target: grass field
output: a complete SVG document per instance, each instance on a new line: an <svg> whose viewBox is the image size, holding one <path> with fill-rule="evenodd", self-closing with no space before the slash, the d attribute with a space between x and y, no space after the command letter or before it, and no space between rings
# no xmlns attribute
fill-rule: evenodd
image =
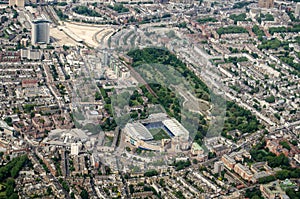
<svg viewBox="0 0 300 199"><path fill-rule="evenodd" d="M158 128L159 129L151 129L149 130L152 135L153 135L155 141L156 140L168 139L170 138L168 134L162 129Z"/></svg>

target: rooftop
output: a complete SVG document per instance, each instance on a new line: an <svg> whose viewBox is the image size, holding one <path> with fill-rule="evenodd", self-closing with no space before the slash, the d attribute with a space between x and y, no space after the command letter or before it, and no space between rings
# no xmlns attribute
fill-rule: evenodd
<svg viewBox="0 0 300 199"><path fill-rule="evenodd" d="M204 149L197 143L195 141L192 145L192 148L195 150L199 150L199 151Z"/></svg>
<svg viewBox="0 0 300 199"><path fill-rule="evenodd" d="M189 133L176 119L172 118L173 119L167 119L163 121L162 122L167 129L175 136L188 136L189 134Z"/></svg>
<svg viewBox="0 0 300 199"><path fill-rule="evenodd" d="M35 24L40 23L52 23L50 21L45 19L39 18L34 20L33 19L32 23L37 23Z"/></svg>
<svg viewBox="0 0 300 199"><path fill-rule="evenodd" d="M132 137L137 138L143 140L152 140L153 138L152 134L149 131L143 124L139 123L128 123L125 127L126 130Z"/></svg>

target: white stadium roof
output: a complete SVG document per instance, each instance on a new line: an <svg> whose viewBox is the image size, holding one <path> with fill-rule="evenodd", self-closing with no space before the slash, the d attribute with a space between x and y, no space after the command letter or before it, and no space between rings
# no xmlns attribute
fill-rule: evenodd
<svg viewBox="0 0 300 199"><path fill-rule="evenodd" d="M126 131L134 138L142 140L152 140L153 138L152 134L149 131L143 124L139 123L128 123L125 127Z"/></svg>
<svg viewBox="0 0 300 199"><path fill-rule="evenodd" d="M189 136L189 132L179 123L176 119L172 118L173 119L169 119L162 121L163 125L176 137L179 136L184 136L188 137Z"/></svg>

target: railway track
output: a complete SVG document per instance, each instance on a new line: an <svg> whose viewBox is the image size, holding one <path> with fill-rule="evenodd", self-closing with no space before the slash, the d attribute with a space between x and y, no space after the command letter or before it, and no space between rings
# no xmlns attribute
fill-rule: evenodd
<svg viewBox="0 0 300 199"><path fill-rule="evenodd" d="M56 14L52 13L55 12L52 7L50 7L47 5L43 6L41 6L41 10L47 14L52 22L56 25L60 25L58 17L54 15Z"/></svg>

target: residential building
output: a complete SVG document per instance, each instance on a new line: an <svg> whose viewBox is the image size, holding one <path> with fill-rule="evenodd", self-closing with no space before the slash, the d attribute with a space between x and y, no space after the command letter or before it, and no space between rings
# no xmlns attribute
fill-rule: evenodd
<svg viewBox="0 0 300 199"><path fill-rule="evenodd" d="M300 3L299 1L296 5L296 7L294 15L298 20L300 17Z"/></svg>
<svg viewBox="0 0 300 199"><path fill-rule="evenodd" d="M197 143L195 141L192 145L191 150L192 155L199 155L204 153L204 152L203 148Z"/></svg>
<svg viewBox="0 0 300 199"><path fill-rule="evenodd" d="M23 0L9 0L9 6L16 6L20 8L24 8L25 4L25 1Z"/></svg>
<svg viewBox="0 0 300 199"><path fill-rule="evenodd" d="M258 2L258 6L262 8L273 8L274 6L274 0L259 0Z"/></svg>
<svg viewBox="0 0 300 199"><path fill-rule="evenodd" d="M46 44L50 43L50 21L43 19L38 19L33 21L32 22L32 39L31 37L32 43L33 45L40 44Z"/></svg>
<svg viewBox="0 0 300 199"><path fill-rule="evenodd" d="M80 146L82 144L76 143L72 143L71 146L71 155L78 155L79 154Z"/></svg>
<svg viewBox="0 0 300 199"><path fill-rule="evenodd" d="M248 167L242 165L242 164L239 163L234 166L234 171L240 175L243 179L250 181L253 176L253 174L249 169Z"/></svg>
<svg viewBox="0 0 300 199"><path fill-rule="evenodd" d="M42 56L42 52L38 49L21 49L21 59L36 60L40 60Z"/></svg>
<svg viewBox="0 0 300 199"><path fill-rule="evenodd" d="M279 181L274 181L267 184L261 184L260 186L260 190L265 198L269 199L282 198L289 198L281 188L280 185Z"/></svg>
<svg viewBox="0 0 300 199"><path fill-rule="evenodd" d="M216 173L222 173L220 172L224 170L224 165L222 161L218 161L214 163L214 168L213 172Z"/></svg>
<svg viewBox="0 0 300 199"><path fill-rule="evenodd" d="M222 156L222 159L221 159L224 164L227 168L231 170L233 169L235 164L236 164L236 161L232 158L226 154Z"/></svg>

